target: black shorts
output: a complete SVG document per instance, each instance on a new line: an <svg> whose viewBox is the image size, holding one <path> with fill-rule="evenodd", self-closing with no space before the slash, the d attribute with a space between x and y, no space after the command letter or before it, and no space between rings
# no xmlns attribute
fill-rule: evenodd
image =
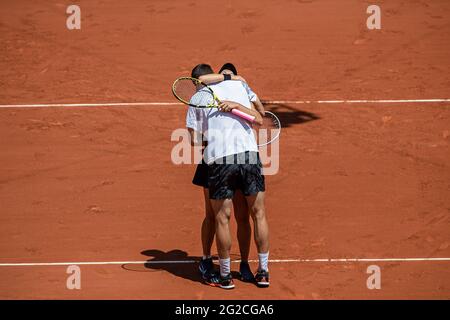
<svg viewBox="0 0 450 320"><path fill-rule="evenodd" d="M202 160L202 162L198 164L192 181L193 184L204 188L208 188L208 165Z"/></svg>
<svg viewBox="0 0 450 320"><path fill-rule="evenodd" d="M208 182L210 199L232 199L236 190L241 190L244 196L256 195L259 192L265 191L265 180L262 171L262 166L258 152L246 152L244 153L223 158L209 165L208 166Z"/></svg>

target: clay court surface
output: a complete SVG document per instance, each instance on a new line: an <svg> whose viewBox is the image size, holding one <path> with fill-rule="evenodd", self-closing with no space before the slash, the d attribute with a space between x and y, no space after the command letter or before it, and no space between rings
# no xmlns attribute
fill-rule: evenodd
<svg viewBox="0 0 450 320"><path fill-rule="evenodd" d="M404 258L450 258L450 102L368 103L321 104L318 100L450 99L450 2L446 1L376 1L382 10L382 30L369 31L366 27L368 1L353 0L269 1L148 1L77 1L82 13L82 29L69 31L66 27L68 1L13 1L0 3L0 173L0 299L230 299L450 299L450 261L400 261ZM9 263L106 262L158 260L169 261L197 260L201 255L200 226L203 215L202 191L191 184L195 165L173 165L170 154L175 142L170 141L171 131L184 126L186 107L161 105L105 107L6 108L11 104L175 102L169 88L175 78L188 74L196 63L208 62L216 69L231 60L262 99L288 101L265 106L279 115L283 127L280 142L280 168L278 174L267 177L267 210L271 233L271 258L284 261L270 264L271 288L263 290L236 280L236 289L230 292L206 286L200 282L196 264L145 264L81 265L81 290L67 290L67 266L5 266ZM399 258L399 261L351 262L290 262L286 259ZM382 290L368 290L366 268L375 264L381 268ZM233 258L239 259L234 220ZM256 249L252 244L251 258L256 260ZM288 102L310 100L309 105Z"/></svg>

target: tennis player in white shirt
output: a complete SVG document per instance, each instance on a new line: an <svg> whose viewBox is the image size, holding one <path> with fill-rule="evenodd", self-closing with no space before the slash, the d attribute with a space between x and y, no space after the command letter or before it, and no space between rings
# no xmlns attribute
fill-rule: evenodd
<svg viewBox="0 0 450 320"><path fill-rule="evenodd" d="M258 251L259 265L255 278L258 286L265 287L269 285L268 261L269 251L269 234L264 205L265 183L262 173L262 165L259 157L257 144L252 129L251 124L229 112L235 108L254 116L257 122L261 123L262 119L260 114L252 109L246 89L240 81L223 81L219 83L210 85L222 103L219 108L210 109L194 110L188 112L196 112L196 118L202 123L195 126L195 130L203 134L207 142L203 157L208 166L208 183L210 202L215 215L216 241L219 256L220 274L210 279L210 284L226 289L234 288L230 265L231 237L229 227L233 197L237 189L241 190L251 211L251 215L254 222L254 235ZM228 80L231 78L224 76L224 80Z"/></svg>

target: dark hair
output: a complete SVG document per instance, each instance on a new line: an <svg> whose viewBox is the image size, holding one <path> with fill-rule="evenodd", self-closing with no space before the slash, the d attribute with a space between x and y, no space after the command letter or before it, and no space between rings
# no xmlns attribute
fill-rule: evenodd
<svg viewBox="0 0 450 320"><path fill-rule="evenodd" d="M220 74L224 69L232 71L234 75L238 75L236 67L231 63L225 63L221 68L219 72Z"/></svg>
<svg viewBox="0 0 450 320"><path fill-rule="evenodd" d="M198 65L194 67L191 73L191 77L194 78L198 79L200 76L214 73L210 65L206 64L198 64Z"/></svg>

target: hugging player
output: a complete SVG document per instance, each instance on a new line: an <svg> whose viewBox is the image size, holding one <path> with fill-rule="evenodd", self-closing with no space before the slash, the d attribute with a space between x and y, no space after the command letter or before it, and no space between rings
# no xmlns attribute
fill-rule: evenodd
<svg viewBox="0 0 450 320"><path fill-rule="evenodd" d="M214 74L209 65L202 64L195 67L192 72L192 77L208 82L222 102L219 109L202 109L188 108L187 125L193 138L203 134L207 144L204 151L204 162L198 165L193 183L204 187L205 205L205 218L202 224L202 240L204 256L200 264L200 270L205 281L211 285L229 289L234 288L230 270L230 256L231 240L229 226L232 205L234 205L236 218L238 223L238 239L241 252L242 262L240 266L241 276L245 281L255 280L259 286L269 286L268 263L268 253L269 247L267 222L265 217L264 200L265 184L255 138L250 124L242 119L233 115L229 111L236 109L254 116L257 122L261 122L261 115L252 108L251 100L255 103L259 112L264 113L262 105L257 97L245 83L237 80L241 80L232 64L224 64L220 75ZM252 275L248 263L251 230L248 220L248 207L254 223L254 234L258 252L259 266L254 279ZM214 235L214 228L216 233L216 241L219 254L220 274L214 274L210 250Z"/></svg>

